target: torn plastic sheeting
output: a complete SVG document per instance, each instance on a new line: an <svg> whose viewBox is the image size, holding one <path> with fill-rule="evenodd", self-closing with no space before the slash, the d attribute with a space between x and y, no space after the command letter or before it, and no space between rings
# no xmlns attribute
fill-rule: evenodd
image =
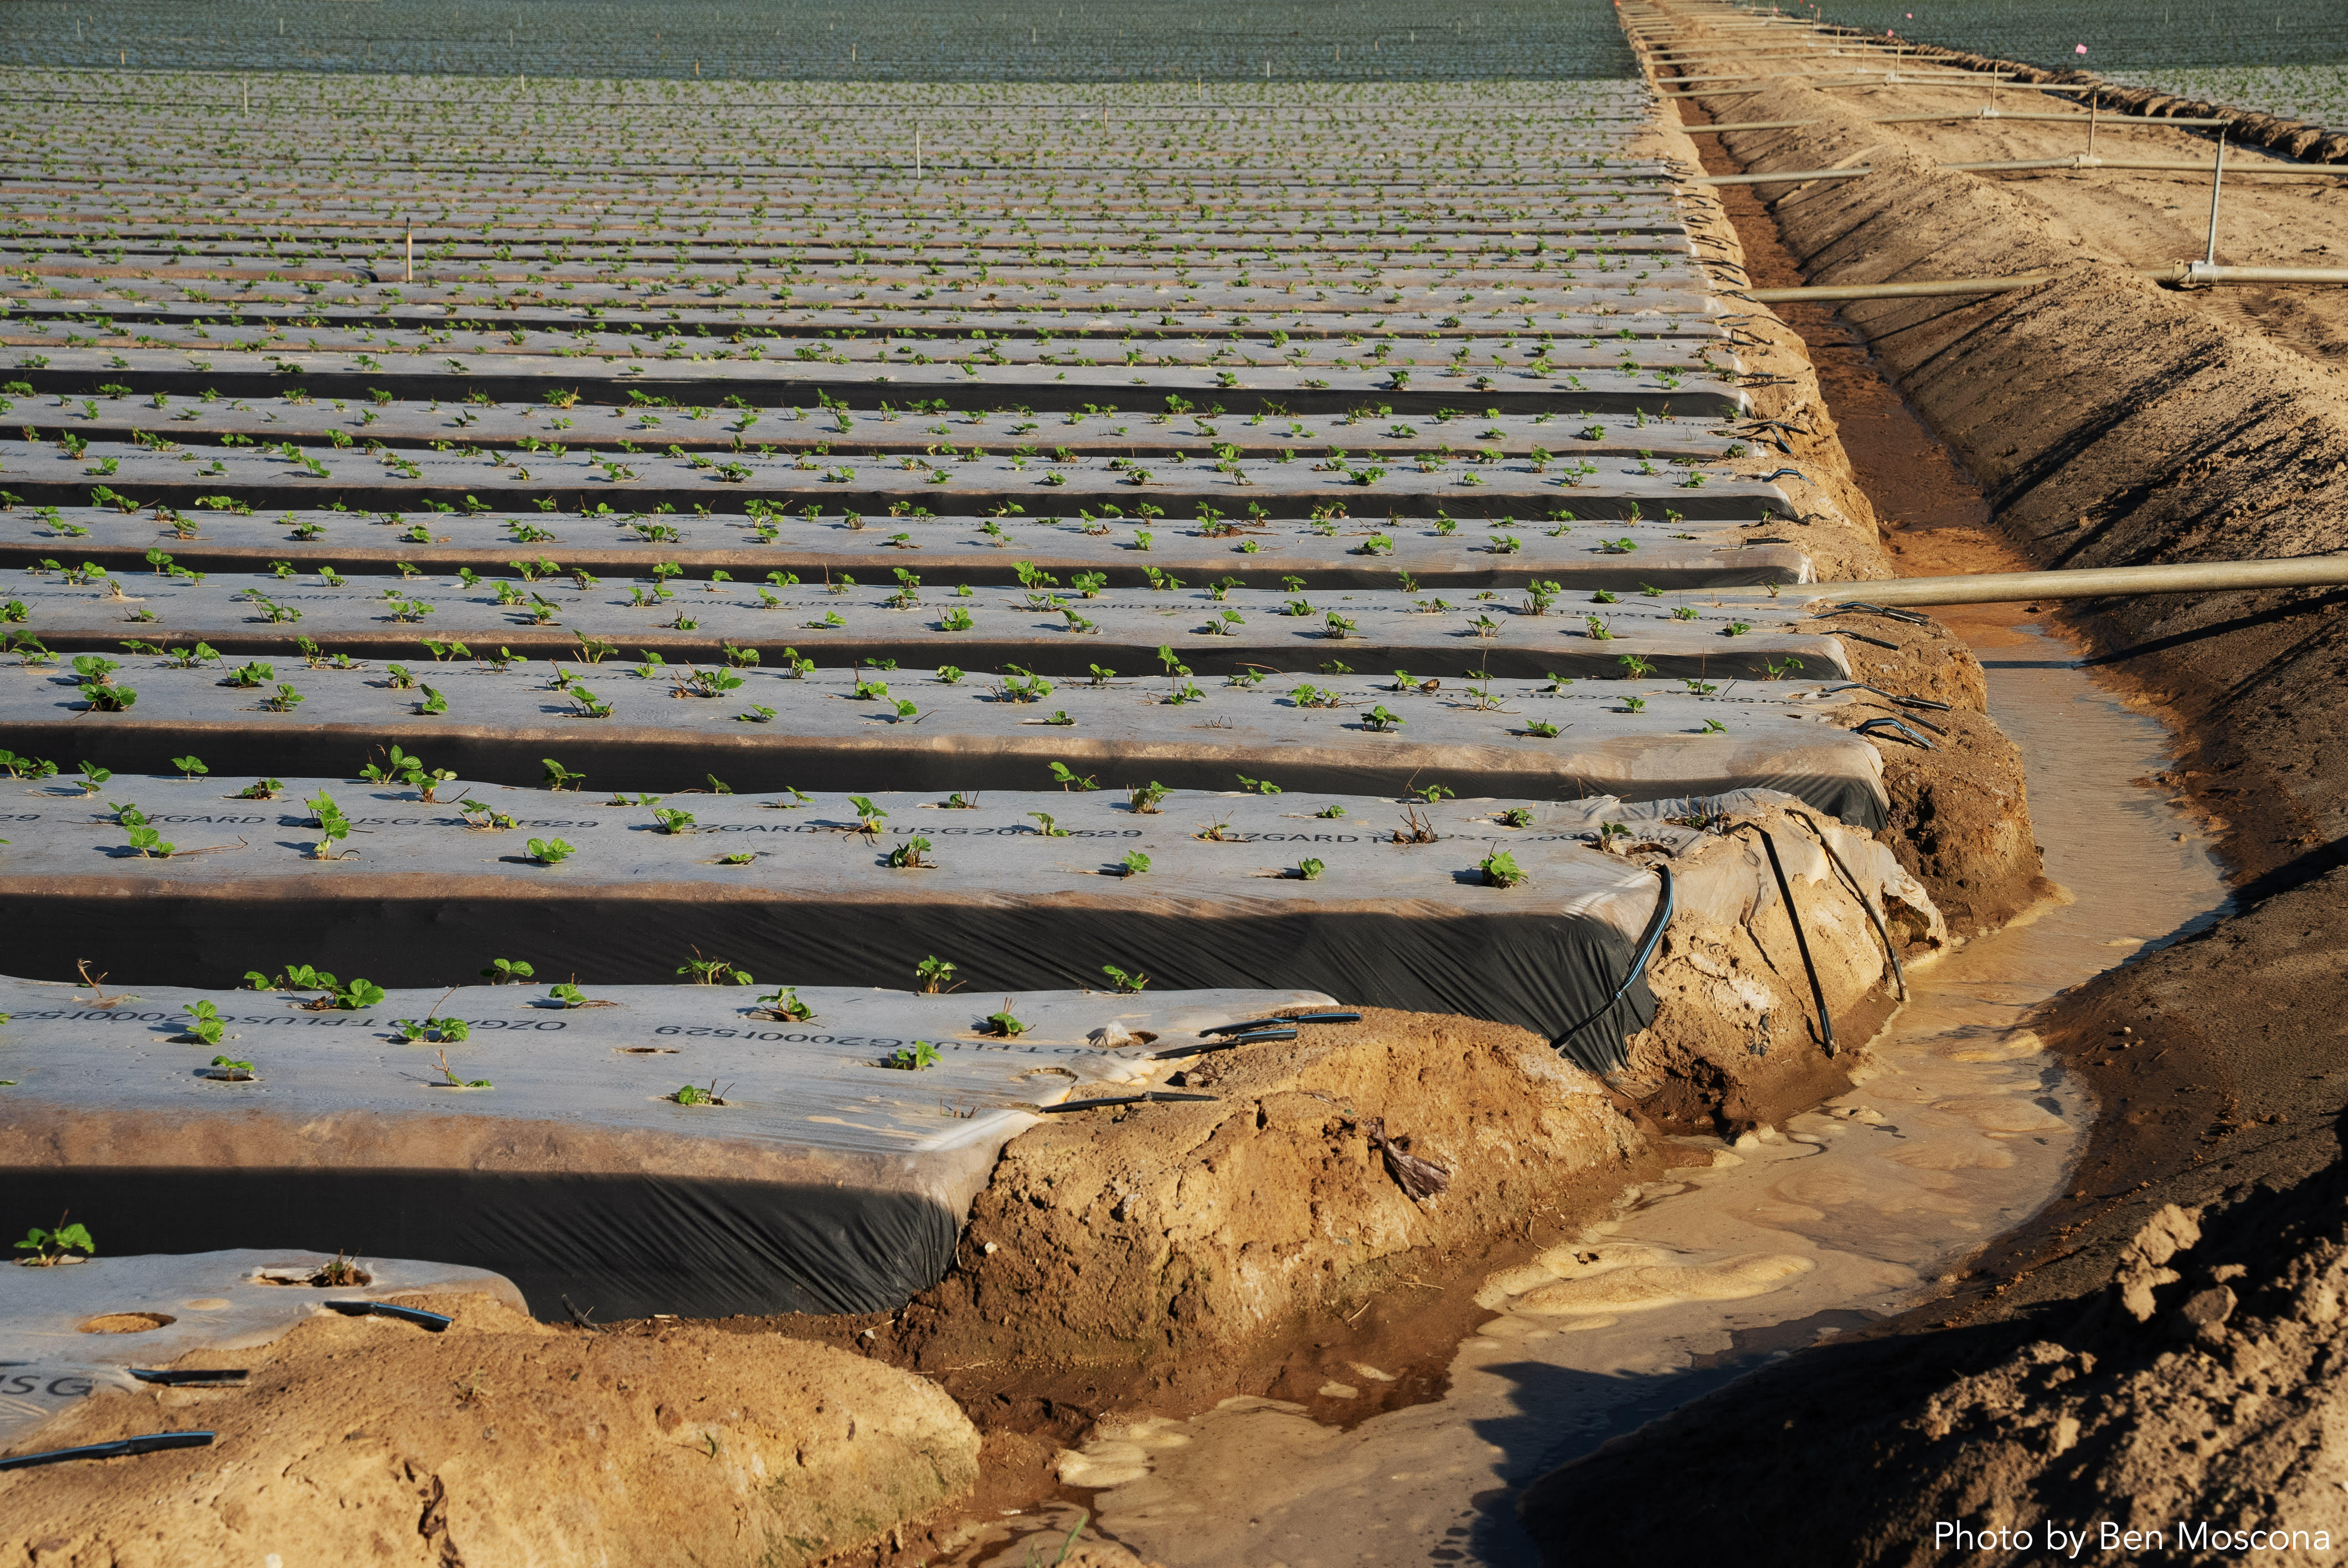
<svg viewBox="0 0 2348 1568"><path fill-rule="evenodd" d="M837 794L779 810L774 796L671 796L661 809L690 809L694 832L659 832L652 805L607 806L594 797L474 784L466 804L512 815L516 830L471 830L455 807L339 780L290 780L282 803L224 801L217 785L117 777L103 800L82 804L64 790L15 801L0 892L25 918L14 961L32 973L67 978L98 936L160 980L189 985L294 959L398 986L469 981L488 952L609 983L662 980L695 948L791 983L854 985L901 974L932 953L954 961L973 985L1013 990L1093 983L1109 963L1184 989L1307 987L1346 1001L1494 1019L1539 1031L1600 1002L1653 899L1645 875L1580 842L1605 821L1650 810L1605 799L1524 804L1533 825L1512 830L1491 815L1513 803L1459 802L1409 808L1375 800L1172 793L1152 815L1102 794L989 793L973 810L942 810L935 795L878 794L878 834L857 833L858 810ZM353 825L347 860L317 861L304 799L330 791ZM138 855L105 803L136 804L177 854L165 860ZM1509 850L1529 880L1509 889L1482 885L1481 861ZM891 868L886 858L928 837L932 869ZM558 866L532 863L530 838L573 846ZM1411 820L1430 825L1437 843L1390 843ZM1121 876L1128 852L1148 856L1146 873ZM1342 820L1313 815L1329 803L1347 807ZM1295 875L1306 858L1323 863L1316 878ZM1046 838L1039 812L1069 836ZM1642 995L1622 1014L1649 1016Z"/></svg>
<svg viewBox="0 0 2348 1568"><path fill-rule="evenodd" d="M1002 1144L1080 1084L1148 1083L1154 1046L1196 1040L1212 1024L1329 1001L1308 990L942 995L801 987L808 1020L763 1019L753 990L734 987L588 988L601 1006L563 1009L534 987L396 991L366 1010L308 1012L292 994L181 990L149 985L112 1009L87 1006L88 988L0 979L0 1061L21 1085L0 1102L0 1157L21 1204L67 1204L108 1249L238 1245L330 1245L371 1257L422 1249L511 1278L541 1317L564 1315L564 1298L605 1316L889 1310L943 1276L971 1201L988 1178ZM401 1040L394 1019L466 1020L469 1038L446 1046ZM255 1081L229 1086L199 1076L201 1064L222 1050L255 1063ZM216 1006L226 1030L215 1046L180 1035L195 999ZM1001 1008L1027 1027L1014 1039L984 1036L983 1016ZM909 1071L882 1063L929 1040L939 1062ZM670 1098L685 1082L714 1089L726 1104L684 1105ZM450 1088L438 1066L443 1050L460 1078L493 1088ZM1104 1049L1087 1037L1115 1023L1129 1042Z"/></svg>
<svg viewBox="0 0 2348 1568"><path fill-rule="evenodd" d="M486 1294L520 1307L524 1298L510 1282L492 1272L458 1265L388 1257L360 1260L370 1283L326 1289L300 1283L264 1283L263 1274L303 1279L332 1262L332 1255L290 1246L273 1250L246 1248L156 1255L116 1251L137 1227L109 1229L110 1213L85 1208L75 1199L75 1221L88 1224L105 1250L88 1260L44 1267L0 1267L0 1446L13 1446L20 1436L100 1387L136 1389L129 1368L160 1366L197 1349L239 1350L266 1345L318 1311L326 1296L367 1297L417 1292ZM80 1326L98 1317L150 1315L165 1321L139 1331L84 1331ZM46 1199L56 1184L11 1157L12 1198L19 1176ZM272 1204L204 1227L263 1229ZM26 1113L13 1099L5 1107L0 1141L15 1142ZM103 1112L96 1101L84 1107L47 1107L67 1119ZM0 979L0 998L23 1000L22 983ZM154 1196L169 1208L167 1193Z"/></svg>
<svg viewBox="0 0 2348 1568"><path fill-rule="evenodd" d="M1596 682L1554 692L1537 682L1443 683L1431 694L1354 677L1213 689L1199 702L1169 707L1166 682L1061 682L1039 702L1008 702L984 682L941 682L933 672L819 671L799 680L751 669L721 699L685 696L697 672L681 665L592 680L610 718L582 720L576 702L531 671L499 672L466 662L414 669L448 704L444 715L417 714L418 688L395 688L377 671L284 669L308 699L290 714L263 709L270 689L222 686L218 669L175 670L133 659L114 678L141 693L128 712L90 712L70 674L0 675L0 745L28 755L125 772L164 772L172 757L193 753L216 774L280 775L341 760L355 774L395 744L466 777L515 785L540 782L551 756L602 791L700 788L713 776L738 790L846 790L870 784L964 792L1049 787L1053 764L1104 785L1225 789L1244 774L1295 790L1386 795L1432 786L1540 799L1601 794L1629 800L1775 788L1869 830L1887 820L1880 752L1828 720L1845 700L1787 682L1756 683L1700 698L1655 683Z"/></svg>
<svg viewBox="0 0 2348 1568"><path fill-rule="evenodd" d="M1518 529L1519 548L1503 555L1488 547L1490 524L1470 515L1470 532L1444 536L1418 522L1349 521L1329 537L1292 521L1251 528L1245 538L1258 548L1242 554L1231 538L1203 538L1196 523L1119 518L1118 531L1087 535L1080 522L1004 519L994 538L968 518L847 523L768 516L774 541L754 542L745 514L671 522L680 539L642 540L607 520L537 514L530 525L556 537L526 545L504 537L515 525L496 516L432 518L428 545L401 539L399 525L330 512L304 510L271 518L190 513L200 537L182 539L145 516L87 507L60 507L62 519L88 531L67 544L24 513L0 513L0 563L30 567L46 559L94 561L124 575L128 592L153 575L146 552L158 548L190 570L264 573L270 561L286 560L304 578L329 565L348 575L388 574L403 560L436 577L469 568L488 579L520 579L510 562L553 560L555 581L574 568L617 578L649 577L655 563L676 563L695 584L718 569L754 584L778 569L821 583L829 571L886 586L900 568L915 573L933 593L960 582L1006 586L1023 563L1068 584L1078 572L1104 572L1128 591L1145 586L1144 566L1200 584L1237 576L1245 585L1268 589L1294 575L1313 589L1391 589L1405 570L1428 589L1521 589L1530 579L1555 579L1581 589L1688 589L1808 583L1814 575L1807 554L1792 544L1745 545L1746 532L1766 514L1761 506L1730 508L1730 520L1676 524L1625 519L1637 499L1612 493L1580 499L1577 530L1552 539L1545 526ZM1607 550L1592 525L1634 548ZM1149 550L1137 548L1136 529L1152 533ZM288 538L289 530L317 529L312 539Z"/></svg>
<svg viewBox="0 0 2348 1568"><path fill-rule="evenodd" d="M47 574L24 579L10 590L27 607L25 629L56 650L118 652L127 638L169 646L198 639L227 653L292 651L298 637L361 657L413 658L430 639L543 657L575 652L582 637L609 641L620 652L655 651L671 659L717 659L727 643L778 653L787 646L826 665L880 660L987 671L1014 665L1055 675L1085 673L1095 662L1136 674L1158 665L1162 646L1198 673L1222 674L1253 664L1303 671L1335 661L1357 671L1410 668L1446 678L1471 670L1509 678L1622 676L1632 658L1668 679L1849 678L1847 656L1834 637L1764 628L1742 618L1767 613L1751 606L1715 606L1715 594L1644 597L1597 607L1554 602L1540 615L1505 603L1387 591L1318 597L1236 589L1220 600L1191 589L1151 594L1122 589L1044 610L1012 590L977 588L966 598L943 592L896 608L870 587L833 594L808 585L778 590L767 607L755 586L674 589L671 598L635 604L611 586L539 585L553 620L540 625L528 605L500 605L489 589L355 581L345 587L294 581L120 579L121 592ZM301 619L269 620L270 603Z"/></svg>

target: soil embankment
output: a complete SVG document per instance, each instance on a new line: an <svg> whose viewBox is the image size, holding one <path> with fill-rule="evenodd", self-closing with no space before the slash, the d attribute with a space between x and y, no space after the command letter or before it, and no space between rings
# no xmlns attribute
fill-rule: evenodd
<svg viewBox="0 0 2348 1568"><path fill-rule="evenodd" d="M2160 1529L2173 1549L2179 1523L2310 1532L2263 1561L2333 1561L2343 1530L2335 1481L2303 1460L2337 1402L2343 1078L2336 1065L2348 987L2345 754L2330 742L2343 662L2338 593L2305 590L2087 602L2065 612L2114 674L2178 722L2181 759L2168 783L2211 818L2240 881L2237 913L2054 1000L2037 1020L2048 1046L2095 1089L2102 1110L2068 1194L1985 1252L1950 1298L1782 1364L1554 1474L1529 1492L1523 1512L1554 1563L1614 1561L1715 1529L1751 1542L1764 1562L1935 1562L1934 1522L2078 1528ZM2179 294L2127 272L2201 251L2187 177L2081 173L2002 186L1939 163L2054 155L2044 144L2079 127L1873 123L1867 116L1979 107L1982 89L1909 87L1827 93L1786 79L1703 103L1712 118L1811 124L1725 134L1722 169L1870 165L1861 179L1746 189L1803 278L1755 277L1756 287L2057 271L2048 284L1996 297L1852 302L1841 316L1981 484L1999 533L2034 566L2063 567L2314 554L2348 546L2348 390L2333 364L2348 299L2302 288ZM2219 259L2246 264L2323 264L2343 219L2330 185L2230 183ZM1711 1478L1669 1521L1593 1507L1667 1471ZM2131 157L2186 157L2188 132L2106 123ZM1956 529L1909 555L1947 571L1972 548ZM2030 1560L2027 1547L1968 1560Z"/></svg>
<svg viewBox="0 0 2348 1568"><path fill-rule="evenodd" d="M454 1317L440 1334L377 1318L318 1315L266 1346L191 1352L181 1368L243 1368L242 1385L100 1391L42 1428L42 1441L61 1448L163 1430L210 1429L215 1443L116 1461L41 1467L0 1476L13 1562L192 1568L261 1563L370 1562L443 1568L464 1563L808 1563L891 1539L899 1523L966 1493L977 1477L980 1438L951 1399L925 1380L825 1348L773 1336L746 1344L705 1327L670 1325L630 1337L558 1330L479 1295L406 1297L403 1303Z"/></svg>

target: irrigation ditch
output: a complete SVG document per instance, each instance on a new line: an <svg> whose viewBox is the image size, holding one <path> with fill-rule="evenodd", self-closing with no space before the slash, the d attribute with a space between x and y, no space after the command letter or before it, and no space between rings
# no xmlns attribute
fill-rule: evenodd
<svg viewBox="0 0 2348 1568"><path fill-rule="evenodd" d="M684 108L533 81L528 97L292 76L314 134L287 142L228 83L77 119L19 189L1 235L16 438L0 443L0 886L21 926L1 1030L11 1179L116 1247L256 1246L428 1258L503 1275L541 1322L479 1301L401 1373L459 1388L469 1342L516 1386L599 1357L775 1361L818 1413L873 1412L885 1453L853 1449L860 1415L817 1466L842 1491L786 1518L738 1495L799 1416L750 1417L743 1452L674 1491L778 1560L977 1561L1099 1512L1099 1563L1246 1559L1260 1542L1176 1549L1241 1475L1292 1482L1284 1517L1307 1537L1349 1511L1433 1546L1524 1551L1489 1492L1563 1456L1533 1429L1621 1405L1572 1345L1740 1369L1768 1350L1895 1310L1982 1237L1976 1215L2037 1208L2065 1171L2082 1103L2031 1051L1964 1052L1966 1030L2010 1032L2011 1016L1878 1038L1935 968L2003 950L2055 892L2043 875L2020 753L1963 631L1868 599L1893 577L1899 518L1878 517L1800 336L1738 298L1748 257L1723 198L1679 188L1689 142L1635 82L827 91L820 150L778 153L807 88L715 89ZM1727 1225L1592 1241L1793 1179L1779 1162L1903 1114L1943 1162L1838 1176L1941 1216L1889 1243L1788 1212L1766 1247ZM430 1464L369 1474L366 1507L423 1501L422 1550L500 1561L524 1505L504 1471L469 1440L451 1465L501 1478L458 1503ZM580 1409L624 1445L736 1441L732 1418L642 1394L607 1369ZM120 1540L124 1512L80 1481L22 1493L25 1530ZM105 1372L46 1427L98 1440L160 1398ZM254 1351L273 1387L316 1392L332 1330L305 1323ZM1359 1510L1348 1465L1444 1456L1394 1509ZM12 113L118 90L105 76L13 72ZM479 149L525 147L551 107L581 114L573 166ZM244 1535L218 1508L148 1499L224 1555ZM1512 1399L1522 1430L1490 1458L1457 1446ZM248 1511L314 1531L299 1498L240 1491ZM1354 1459L1318 1468L1266 1461L1348 1434ZM1522 1355L1539 1399L1495 1385L1494 1346ZM1604 1334L1622 1310L1674 1316L1669 1333ZM695 1394L756 1405L757 1376Z"/></svg>
<svg viewBox="0 0 2348 1568"><path fill-rule="evenodd" d="M2172 725L2177 759L2147 779L2200 821L2231 882L2224 906L2167 931L2131 916L2122 938L2145 948L2030 1014L2031 1035L2095 1100L2097 1115L2054 1200L1987 1248L1941 1299L1839 1337L1626 1435L1530 1488L1523 1514L1550 1562L1626 1555L1716 1527L1764 1543L1766 1561L1926 1562L1936 1520L1996 1524L2011 1533L1979 1561L2054 1555L2050 1529L2106 1521L2151 1551L2193 1552L2205 1538L2291 1563L2329 1561L2348 1522L2333 1481L2297 1460L2334 1402L2339 1181L2340 830L2332 753L2310 735L2331 722L2338 595L2319 575L2340 549L2337 286L2164 291L2136 273L2214 243L2221 259L2277 265L2336 253L2337 200L2326 182L2293 180L2290 155L2336 155L2291 127L2256 126L2273 179L2212 190L2188 174L2080 169L2058 175L1948 173L1935 162L2026 159L2086 129L2086 114L2002 126L1979 116L1993 93L2013 109L2025 87L1915 77L1877 44L1715 6L1665 5L1638 13L1657 79L1751 64L1732 95L1692 86L1682 112L1741 124L1704 138L1708 168L1745 174L1868 162L1869 176L1821 183L1755 181L1736 210L1757 294L1802 282L1844 292L1835 323L1814 306L1806 329L1855 344L1978 484L1985 505L1971 517L1957 495L1893 535L1908 570L2214 567L2208 594L2129 593L2122 578L2056 611L2104 684ZM1662 1521L1591 1505L1694 1464L1714 1480L1689 1516ZM2042 273L1991 297L1868 298L1879 282ZM2215 128L2122 119L2128 144L2210 162ZM2224 562L2297 559L2318 569L2303 588L2225 587ZM1864 52L1902 79L1831 82L1823 73ZM2176 114L2176 103L2102 92L2106 136L2116 108Z"/></svg>

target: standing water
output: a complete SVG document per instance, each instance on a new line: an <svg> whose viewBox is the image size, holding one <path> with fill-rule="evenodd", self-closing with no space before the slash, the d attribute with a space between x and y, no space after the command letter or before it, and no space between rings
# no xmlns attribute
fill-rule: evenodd
<svg viewBox="0 0 2348 1568"><path fill-rule="evenodd" d="M1535 1552L1513 1519L1516 1487L1779 1354L1919 1303L1961 1269L1964 1257L2053 1196L2076 1154L2090 1106L2018 1020L2036 1003L2146 949L2206 926L2223 899L2219 869L2199 833L2149 784L2168 756L2165 729L2093 682L2066 641L2000 616L1945 616L1984 661L1994 717L2021 747L2045 872L2072 896L1910 976L1911 1000L1876 1042L1862 1083L1827 1106L1714 1151L1714 1164L1626 1194L1614 1217L1532 1264L1496 1276L1480 1299L1501 1313L1456 1351L1447 1397L1339 1430L1313 1422L1292 1403L1242 1398L1191 1419L1107 1422L1066 1479L1094 1489L1099 1531L1173 1568L1350 1565L1418 1561L1531 1563Z"/></svg>

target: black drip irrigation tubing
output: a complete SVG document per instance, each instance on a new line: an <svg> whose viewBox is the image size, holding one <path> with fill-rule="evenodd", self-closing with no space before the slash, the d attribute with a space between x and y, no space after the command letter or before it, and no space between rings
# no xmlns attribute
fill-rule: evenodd
<svg viewBox="0 0 2348 1568"><path fill-rule="evenodd" d="M1883 917L1866 895L1862 886L1835 849L1827 835L1815 820L1800 811L1787 811L1789 816L1805 824L1817 837L1832 863L1868 917L1871 925L1883 943L1897 989L1898 999L1904 1003L1909 995L1905 983L1903 968Z"/></svg>
<svg viewBox="0 0 2348 1568"><path fill-rule="evenodd" d="M1810 989L1818 1022L1820 1042L1825 1054L1832 1058L1837 1052L1830 1014L1799 916L1772 835L1756 823L1741 823L1728 827L1729 835L1746 828L1758 835L1764 845L1766 857L1787 913Z"/></svg>
<svg viewBox="0 0 2348 1568"><path fill-rule="evenodd" d="M125 1457L171 1449L209 1446L216 1435L208 1430L149 1433L91 1445L0 1458L0 1471L78 1460Z"/></svg>
<svg viewBox="0 0 2348 1568"><path fill-rule="evenodd" d="M1551 1049L1601 1074L1618 1071L1628 1058L1624 1040L1595 1050L1578 1050L1570 1044L1582 1031L1608 1014L1622 999L1635 980L1644 973L1675 907L1675 884L1667 865L1658 863L1651 867L1662 881L1657 902L1622 980L1604 1002L1575 1024L1551 1040Z"/></svg>

